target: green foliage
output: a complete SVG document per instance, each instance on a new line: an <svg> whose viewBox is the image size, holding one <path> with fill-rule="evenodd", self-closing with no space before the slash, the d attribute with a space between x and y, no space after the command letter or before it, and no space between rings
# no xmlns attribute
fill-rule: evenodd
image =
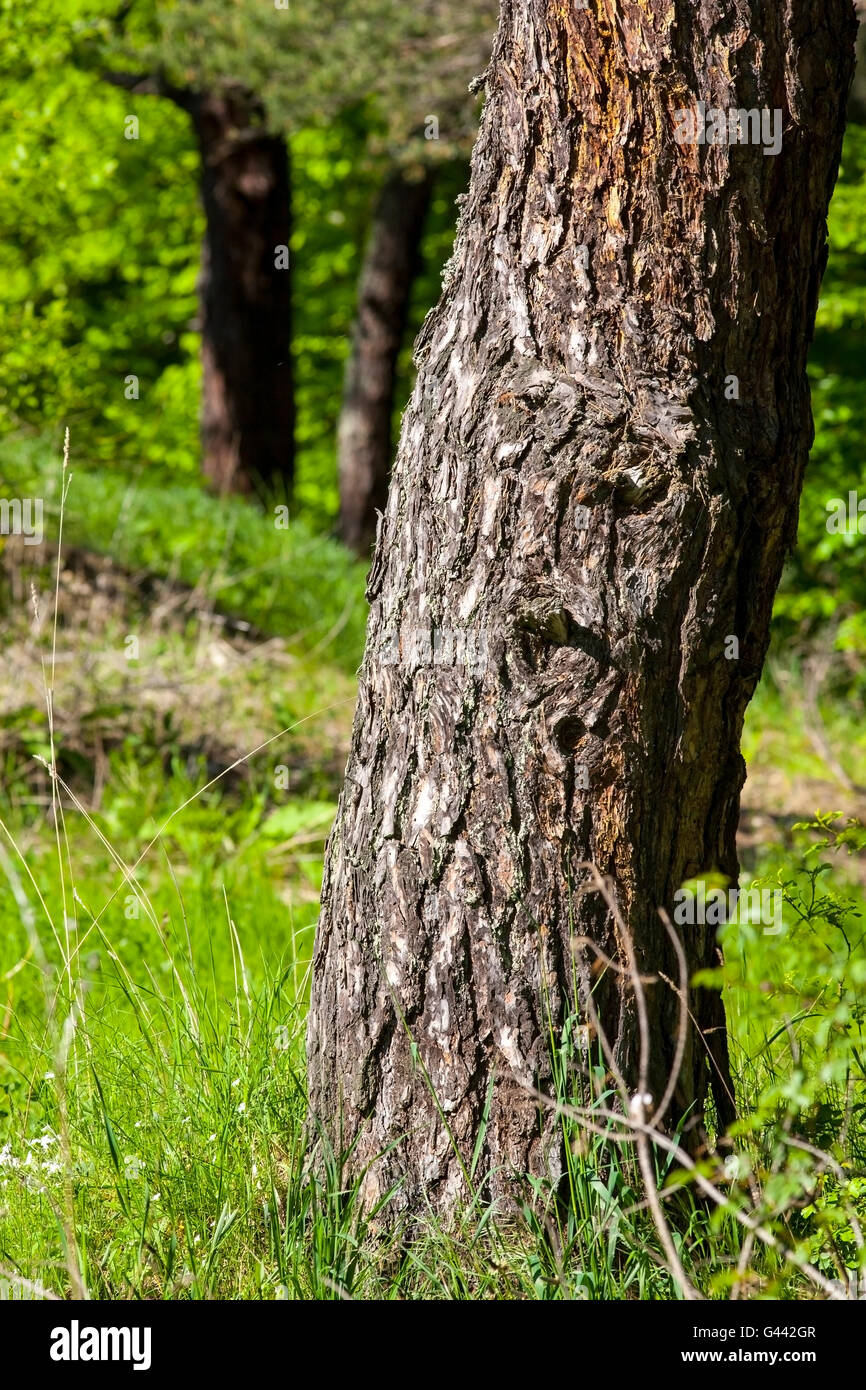
<svg viewBox="0 0 866 1390"><path fill-rule="evenodd" d="M5 1036L0 1064L0 1182L4 1211L0 1266L64 1295L70 1288L65 1240L88 1294L98 1298L382 1298L665 1299L679 1296L660 1251L633 1151L605 1138L612 1101L600 1057L593 1088L570 1088L575 1034L567 1027L556 1049L568 1181L558 1195L539 1179L531 1182L522 1211L503 1221L490 1212L480 1182L455 1227L421 1219L408 1240L399 1227L386 1238L374 1234L339 1154L325 1153L324 1171L309 1168L303 1072L303 1016L313 908L293 905L294 881L278 896L267 842L249 835L249 820L216 791L178 821L163 853L153 853L134 871L142 912L130 921L128 898L110 896L123 880L96 840L66 816L77 858L63 870L77 891L72 951L63 945L62 902L50 840L27 851L27 866L44 895L44 912L13 853L4 849L0 866L17 890L0 898L0 961L8 986ZM729 949L736 1060L742 1097L758 1098L736 1129L733 1151L706 1157L690 1177L669 1155L657 1154L656 1178L687 1274L708 1297L728 1297L736 1281L752 1297L811 1298L814 1289L797 1265L805 1261L845 1292L862 1269L858 1222L866 1216L861 1091L846 1092L835 986L808 1010L814 1037L806 1045L801 1006L786 1020L785 992L756 991L752 966L740 975L736 956L762 950L740 927ZM157 793L153 770L114 760L110 806L97 820L125 862L134 863L164 808L193 794L177 775ZM802 958L806 937L794 935L785 962L762 957L771 974L810 976ZM832 941L835 890L806 915L817 936ZM749 1246L738 1216L766 1231L773 1244ZM715 1209L694 1186L698 1175L720 1195ZM595 1130L570 1116L569 1106L597 1115ZM849 1096L844 1128L832 1098ZM56 1002L46 1028L43 986ZM3 813L17 841L19 810ZM16 898L31 903L29 928Z"/></svg>
<svg viewBox="0 0 866 1390"><path fill-rule="evenodd" d="M428 160L466 154L476 126L477 104L467 89L486 64L498 20L498 0L418 0L411 6L396 0L287 0L287 4L250 5L224 0L139 0L119 24L105 21L91 26L90 43L79 46L83 56L120 70L147 73L159 71L175 86L208 89L238 82L262 99L270 127L289 135L306 126L331 121L354 106L372 99L377 107L376 132L381 147L399 158L410 144ZM440 125L434 141L424 140L423 126L432 113Z"/></svg>
<svg viewBox="0 0 866 1390"><path fill-rule="evenodd" d="M585 1088L574 1084L574 1025L552 1041L568 1173L560 1191L538 1182L521 1213L497 1223L474 1187L458 1225L374 1238L336 1153L315 1178L307 1166L302 1022L324 844L335 804L365 621L362 569L317 533L335 514L334 437L361 247L384 156L443 160L412 304L413 330L435 299L466 167L459 161L477 108L464 92L488 5L291 2L290 12L212 0L135 4L120 47L102 0L69 0L47 12L0 0L0 312L7 329L0 378L0 481L13 494L44 496L49 537L58 534L60 430L73 427L73 475L65 516L65 544L103 553L141 582L170 575L200 599L203 615L151 640L151 670L195 672L202 625L215 608L282 642L279 668L252 664L229 690L242 716L285 736L234 779L207 763L219 728L205 727L190 684L161 717L101 660L101 647L122 642L122 614L98 636L60 631L69 671L92 678L73 738L58 677L54 753L67 784L62 862L44 812L52 741L44 708L23 700L0 717L0 987L0 1270L70 1293L70 1266L93 1297L227 1297L676 1298L632 1149L605 1136L609 1080L600 1061ZM785 893L784 931L773 936L745 917L724 928L725 964L712 979L725 987L742 1120L732 1143L688 1175L659 1150L655 1170L686 1272L709 1297L728 1297L742 1262L749 1296L812 1297L798 1260L847 1287L864 1266L859 1231L866 1217L866 954L861 822L826 814L757 852L756 874ZM197 155L186 115L162 97L123 94L98 77L109 39L118 64L159 60L176 82L240 80L263 92L270 123L290 133L295 221L292 244L299 416L298 516L285 532L249 504L210 498L198 484L196 282L202 223L196 195ZM864 538L827 532L827 501L866 491L866 467L857 445L864 406L866 131L851 128L831 217L831 251L811 369L818 434L804 494L800 542L777 604L774 666L750 719L744 748L753 766L806 785L827 774L816 732L842 748L843 779L858 781L864 750L862 711L839 704L866 645ZM793 698L797 652L829 638L850 662L812 711ZM427 113L439 114L443 136L434 151L414 140ZM778 1246L747 1245L741 1217L760 1221ZM723 1194L717 1210L696 1190L699 1176ZM274 787L275 758L292 768L290 789ZM50 631L26 639L49 662ZM413 374L406 345L399 390L404 399ZM128 373L140 377L141 401L123 396ZM448 42L431 49L433 19L448 27ZM128 114L139 117L139 140L123 139Z"/></svg>
<svg viewBox="0 0 866 1390"><path fill-rule="evenodd" d="M196 286L203 223L197 195L198 155L188 117L167 99L123 92L102 80L91 62L96 8L69 2L49 23L25 22L19 9L0 7L0 31L4 84L0 99L0 312L9 332L0 368L0 433L49 429L56 448L65 425L71 426L77 455L128 478L197 476L199 468L198 413L200 381ZM318 529L329 527L337 511L335 437L366 227L381 175L381 163L368 153L374 134L381 145L387 129L370 105L354 104L327 125L298 129L290 139L294 228L292 243L298 458L296 506ZM423 249L423 269L414 287L409 341L438 294L439 273L450 252L457 196L465 180L464 164L443 163ZM398 411L410 390L412 372L408 340L398 387ZM139 118L138 140L123 138L128 114ZM138 376L140 399L127 399L126 377ZM80 66L82 51L91 53L90 66Z"/></svg>
<svg viewBox="0 0 866 1390"><path fill-rule="evenodd" d="M45 44L12 44L7 29L11 11L3 10L3 90L0 102L0 277L6 345L0 375L0 430L66 425L78 430L93 458L191 472L197 470L197 340L192 330L201 221L196 201L197 158L184 116L167 103L152 103L141 115L140 140L124 139L124 119L133 109L129 97L69 65L72 25L69 11L51 24ZM139 376L144 409L125 399L124 379L130 373Z"/></svg>
<svg viewBox="0 0 866 1390"><path fill-rule="evenodd" d="M759 923L731 923L722 933L738 1041L748 1055L750 1093L775 1113L790 1102L798 1112L834 1105L839 1123L847 1105L866 1110L863 989L866 979L866 904L853 876L847 886L843 876L853 868L852 860L866 849L866 829L858 822L829 814L795 827L802 856L795 875L790 873L790 859L766 854L764 883L775 883L784 893L784 931L768 936Z"/></svg>
<svg viewBox="0 0 866 1390"><path fill-rule="evenodd" d="M179 642L173 669L201 675L198 654L213 601L268 631L291 635L287 663L241 664L230 704L275 732L295 726L233 780L194 755L188 721L210 720L189 682L162 722L145 713L143 685L131 718L129 688L97 663L138 622L120 612L95 635L63 619L55 691L55 751L64 781L62 860L33 783L52 747L44 707L10 707L0 720L3 761L0 828L0 973L4 1002L0 1063L0 1270L68 1295L72 1269L93 1298L409 1297L567 1299L661 1299L679 1296L647 1207L634 1151L607 1138L611 1096L602 1057L587 1081L576 1078L574 1021L551 1043L567 1164L566 1183L526 1188L523 1208L507 1220L496 1220L473 1161L466 1209L453 1229L422 1221L411 1235L374 1236L336 1153L315 1176L306 1161L303 1016L325 841L340 780L363 624L362 571L333 543L312 537L303 522L277 532L268 517L237 498L221 503L190 484L128 483L116 472L78 468L74 456L63 526L67 544L101 549L134 575L172 574L195 584L197 618L149 642L147 670L159 688L164 657ZM759 873L786 891L785 930L773 937L746 920L727 927L725 982L742 1119L733 1151L708 1156L697 1172L722 1196L716 1211L669 1154L656 1154L656 1177L687 1274L709 1297L727 1297L742 1261L749 1296L808 1297L814 1292L798 1261L846 1287L860 1268L856 1218L864 1215L863 893L850 869L866 843L862 825L824 818L792 849L764 854ZM4 442L1 466L17 492L45 495L48 541L57 536L58 464L38 447ZM94 713L114 735L98 805L89 804L97 756L68 733L70 712L87 731ZM51 624L26 638L32 664L51 670ZM747 1249L740 1216L761 1222L778 1246ZM276 761L293 768L289 787L274 784Z"/></svg>
<svg viewBox="0 0 866 1390"><path fill-rule="evenodd" d="M192 587L204 586L221 611L238 614L261 630L291 637L304 648L321 650L324 641L344 670L354 673L361 661L366 615L363 593L363 568L334 541L315 535L303 521L294 521L285 529L276 524L278 517L237 499L227 501L212 497L192 482L154 487L130 482L118 473L74 467L65 507L64 536L66 545L84 544L110 554L129 569L174 576ZM46 454L42 446L0 440L0 466L6 484L17 494L43 496L46 534L57 535L61 500L61 469L59 459Z"/></svg>
<svg viewBox="0 0 866 1390"><path fill-rule="evenodd" d="M866 896L855 874L866 845L866 827L856 820L828 813L793 827L800 853L766 850L760 883L780 888L784 896L783 927L779 934L767 934L758 923L740 920L721 929L726 965L716 981L723 983L733 1048L733 1063L745 1105L735 1133L735 1152L728 1164L732 1195L744 1203L761 1191L760 1217L775 1230L791 1232L803 1256L844 1289L853 1288L866 1266L866 1255L857 1242L855 1228L866 1219L866 1015Z"/></svg>
<svg viewBox="0 0 866 1390"><path fill-rule="evenodd" d="M776 608L777 641L789 643L814 636L826 623L833 627L840 649L861 654L866 650L866 567L863 562L865 534L835 534L827 531L828 505L832 499L848 499L849 490L866 499L866 460L858 444L866 411L866 368L862 346L866 319L866 233L862 213L866 188L866 126L850 125L846 135L841 172L830 210L830 259L822 287L817 332L809 364L816 432L801 508L798 547L790 562Z"/></svg>

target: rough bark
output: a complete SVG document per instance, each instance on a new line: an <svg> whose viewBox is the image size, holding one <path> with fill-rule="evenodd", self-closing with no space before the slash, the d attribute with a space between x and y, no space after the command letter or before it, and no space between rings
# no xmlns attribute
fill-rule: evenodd
<svg viewBox="0 0 866 1390"><path fill-rule="evenodd" d="M642 969L676 978L676 964L657 915L684 881L713 869L738 878L735 835L744 769L738 740L766 652L773 596L796 531L799 494L813 432L805 363L826 255L826 214L839 157L855 36L851 0L590 0L587 10L553 0L504 0L482 123L450 276L417 344L418 368L369 582L371 613L346 781L329 847L315 954L308 1046L311 1110L336 1146L357 1140L351 1161L369 1199L402 1177L401 1201L447 1209L466 1195L460 1161L471 1157L491 1088L479 1166L493 1195L507 1196L518 1174L559 1174L559 1137L526 1088L551 1089L550 1039L591 987L620 1068L636 1082L634 997L612 970L594 978L590 956L571 947L580 932L622 960L610 915L598 895L576 895L588 860L611 878ZM723 1123L731 1117L723 1009L718 994L691 988L692 1026L676 1091L675 1115L699 1115L710 1084ZM702 100L712 107L782 109L785 139L776 158L753 146L678 144L676 113ZM678 1002L661 979L647 990L653 1052L649 1090L658 1100L673 1061ZM713 927L681 929L690 969L716 963ZM727 636L739 637L739 660L725 659Z"/></svg>
<svg viewBox="0 0 866 1390"><path fill-rule="evenodd" d="M420 239L433 185L433 170L409 171L399 167L389 173L375 207L359 285L357 318L347 370L338 435L338 455L340 500L339 533L346 544L359 553L368 553L375 537L377 514L385 509L392 456L392 426L397 361L406 330L411 288L418 267Z"/></svg>
<svg viewBox="0 0 866 1390"><path fill-rule="evenodd" d="M202 191L206 220L200 282L203 380L202 395L203 471L218 491L289 493L293 477L295 412L291 350L291 270L276 266L276 247L288 247L291 228L289 161L285 139L266 131L260 104L243 89L233 88L186 97L200 146Z"/></svg>

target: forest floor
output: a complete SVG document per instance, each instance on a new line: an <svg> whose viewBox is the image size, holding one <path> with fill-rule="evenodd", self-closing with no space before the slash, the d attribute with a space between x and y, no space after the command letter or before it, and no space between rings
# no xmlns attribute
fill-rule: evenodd
<svg viewBox="0 0 866 1390"><path fill-rule="evenodd" d="M581 1148L582 1204L575 1209L567 1270L529 1218L522 1232L483 1233L476 1219L455 1236L432 1229L425 1245L385 1260L349 1200L316 1190L303 1168L303 1018L325 840L332 820L348 747L365 617L362 570L335 545L296 528L281 538L243 503L217 503L192 489L137 491L83 472L71 481L58 577L56 510L39 549L7 537L0 551L4 660L0 673L0 877L10 889L0 896L0 1276L29 1286L108 1297L452 1296L457 1297L670 1297L672 1290L630 1168ZM810 935L777 942L738 926L726 995L743 1093L766 1087L776 1108L802 1056L827 1044L816 976L832 981L836 1024L856 1054L862 1021L838 1023L848 999L852 921L866 909L864 858L843 828L865 818L866 721L862 712L822 698L775 660L749 714L744 746L748 766L740 838L744 877L812 890L813 908L799 912ZM802 1132L821 1139L821 1115L845 1102L850 1048L820 1092L818 1063L801 1083ZM837 1231L827 1249L825 1211L841 1199L808 1190L821 1221L796 1235L827 1275L845 1277L848 1246ZM737 1276L796 1298L791 1269L778 1262ZM700 1263L695 1278L726 1280L743 1248L726 1228L714 1273ZM863 1145L857 1126L835 1153L860 1179ZM696 1207L683 1217L699 1251L710 1238ZM59 773L60 830L54 831L51 746ZM816 853L826 895L814 909ZM178 519L166 538L163 516Z"/></svg>
<svg viewBox="0 0 866 1390"><path fill-rule="evenodd" d="M29 755L44 738L46 664L56 611L59 642L54 654L54 731L62 769L88 812L101 810L111 752L133 746L210 781L218 777L223 794L238 794L254 785L255 756L283 771L271 794L275 801L336 803L352 730L355 683L344 662L334 665L326 642L312 656L290 638L264 633L238 614L219 610L205 583L194 587L173 577L125 567L111 556L76 545L66 550L57 583L57 548L49 542L40 548L39 585L35 583L30 552L19 538L8 539L0 563L16 617L5 624L5 663L0 675L0 753ZM794 827L823 810L866 821L866 787L855 780L866 763L866 740L857 736L863 724L832 704L824 711L790 672L775 670L762 688L749 714L745 742L749 759L738 841L745 867L753 871L770 844L794 849ZM50 802L45 767L31 762L32 796ZM286 719L294 726L282 763L269 743ZM866 859L852 863L852 872L866 885Z"/></svg>

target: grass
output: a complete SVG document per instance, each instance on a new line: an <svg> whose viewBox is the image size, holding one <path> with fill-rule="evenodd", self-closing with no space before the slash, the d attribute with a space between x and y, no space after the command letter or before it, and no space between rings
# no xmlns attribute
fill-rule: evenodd
<svg viewBox="0 0 866 1390"><path fill-rule="evenodd" d="M345 672L354 673L361 660L366 619L362 566L334 541L313 533L301 520L293 519L287 527L275 524L284 519L234 498L222 500L207 494L195 481L174 486L130 484L122 475L76 467L64 509L65 547L84 544L132 572L169 577L197 591L205 591L211 604L265 633L279 633L295 647L326 658ZM61 501L61 484L57 465L40 440L0 439L0 468L7 496L43 497L46 534L57 534Z"/></svg>
<svg viewBox="0 0 866 1390"><path fill-rule="evenodd" d="M0 877L7 889L0 897L0 1277L13 1292L114 1299L434 1298L662 1299L679 1297L632 1145L617 1143L601 1068L587 1091L569 1092L563 1064L558 1098L569 1166L564 1199L527 1183L524 1208L505 1217L472 1200L452 1229L424 1218L410 1231L375 1229L333 1154L323 1171L308 1164L303 1043L309 964L324 846L344 763L364 618L361 571L334 545L293 524L283 533L243 502L218 503L191 487L125 491L119 481L76 468L67 502L56 645L52 566L34 565L22 585L21 558L6 550L5 674L0 680ZM772 819L748 853L750 874L785 886L786 931L771 938L746 921L728 925L724 979L743 1117L733 1150L710 1156L691 1176L659 1149L655 1179L686 1277L708 1297L826 1296L802 1265L846 1287L863 1264L857 1221L866 1218L863 890L855 793L826 772L810 732L815 707L798 714L796 673L762 687L745 745L757 778L780 768L797 793L821 787L845 815L800 828ZM59 501L56 469L33 446L4 446L4 482ZM828 699L820 717L853 783L862 739L856 719ZM53 690L53 721L45 717L45 683ZM138 657L127 660L128 637L138 638ZM64 778L57 793L45 762ZM40 618L27 602L32 579Z"/></svg>

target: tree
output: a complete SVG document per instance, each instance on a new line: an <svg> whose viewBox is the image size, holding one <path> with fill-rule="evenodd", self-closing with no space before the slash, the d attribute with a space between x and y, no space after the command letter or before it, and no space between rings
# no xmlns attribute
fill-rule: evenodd
<svg viewBox="0 0 866 1390"><path fill-rule="evenodd" d="M866 120L866 3L862 0L856 0L856 8L859 24L856 46L857 61L849 100L848 119L863 124Z"/></svg>
<svg viewBox="0 0 866 1390"><path fill-rule="evenodd" d="M220 492L256 489L290 492L294 475L295 399L291 347L292 294L290 273L291 203L288 148L284 138L267 130L262 103L243 87L226 86L194 96L189 105L201 154L201 189L206 218L200 286L202 349L202 432L204 472Z"/></svg>
<svg viewBox="0 0 866 1390"><path fill-rule="evenodd" d="M200 282L202 353L202 437L204 473L220 491L289 492L293 481L295 404L291 346L291 198L287 136L302 123L329 118L340 109L362 100L406 31L407 21L393 0L293 0L291 7L262 6L247 11L224 0L124 0L112 23L97 25L95 50L111 81L129 90L166 97L190 114L201 155L200 188L206 219ZM94 35L88 33L81 47L86 61L94 61Z"/></svg>
<svg viewBox="0 0 866 1390"><path fill-rule="evenodd" d="M107 73L107 80L132 92L166 97L190 116L200 153L200 191L205 217L199 284L202 378L202 472L219 492L290 493L294 473L295 400L290 346L292 301L290 273L291 199L288 150L284 137L268 131L263 103L245 87L225 81L205 89L174 84L159 67L151 74Z"/></svg>
<svg viewBox="0 0 866 1390"><path fill-rule="evenodd" d="M360 553L369 553L378 511L384 504L392 453L392 425L398 356L403 342L422 230L437 164L467 153L475 121L469 83L486 61L494 22L494 0L426 0L408 10L388 0L355 0L242 11L223 0L146 0L122 6L118 23L126 38L116 50L124 61L144 63L145 73L112 72L112 80L136 92L155 92L174 101L192 116L201 155L202 200L207 218L201 280L203 470L221 490L272 490L276 483L289 488L294 471L294 378L288 341L292 304L289 252L274 266L274 247L287 244L291 215L287 138L303 122L326 120L367 97L379 98L384 133L370 142L387 169L371 222L338 436L341 536Z"/></svg>
<svg viewBox="0 0 866 1390"><path fill-rule="evenodd" d="M606 901L585 889L589 862L610 878L647 987L652 1117L677 1059L677 957L659 919L685 881L716 871L736 882L741 725L765 658L774 592L796 534L798 501L812 435L805 363L826 255L826 213L839 159L855 38L851 0L793 0L787 7L695 6L689 0L639 7L556 5L550 0L504 0L470 186L443 295L417 342L418 369L368 587L371 615L345 786L329 846L314 960L308 1047L310 1107L329 1142L350 1155L368 1201L400 1177L402 1201L446 1211L466 1195L462 1168L474 1155L494 1197L512 1192L512 1175L563 1171L556 1125L532 1092L552 1090L550 1053L572 1008L585 1018L590 991L622 1075L636 1085L637 1020L628 978L574 942L586 937L620 965L624 957ZM721 998L710 987L689 986L689 1027L667 1122L699 1119L710 1087L721 1126L733 1117ZM690 974L718 963L712 926L680 931Z"/></svg>
<svg viewBox="0 0 866 1390"><path fill-rule="evenodd" d="M352 348L347 364L338 434L338 463L340 502L339 533L346 545L361 554L368 553L375 536L377 513L384 510L392 452L392 430L397 364L406 329L411 289L419 258L419 244L433 185L433 169L425 164L413 173L396 164L388 171L374 210L358 290L358 305Z"/></svg>
<svg viewBox="0 0 866 1390"><path fill-rule="evenodd" d="M346 544L362 555L369 555L379 514L384 508L393 453L393 422L398 360L406 330L412 284L420 262L420 242L437 170L447 160L466 160L476 128L473 82L488 58L496 17L495 0L427 0L411 9L412 24L400 49L399 61L385 68L377 83L387 117L386 170L372 217L358 295L358 305L351 352L347 362L338 439L338 468L340 491L339 534Z"/></svg>
<svg viewBox="0 0 866 1390"><path fill-rule="evenodd" d="M73 62L79 27L69 8L46 15L18 6L0 10L0 180L4 189L0 221L0 312L9 346L0 365L0 430L44 431L53 422L54 448L62 447L62 423L70 422L79 452L108 467L163 469L171 476L198 465L194 415L199 373L190 360L190 335L183 331L195 314L196 245L201 229L195 198L196 159L185 118L168 103L150 103L138 140L127 138L131 100Z"/></svg>

